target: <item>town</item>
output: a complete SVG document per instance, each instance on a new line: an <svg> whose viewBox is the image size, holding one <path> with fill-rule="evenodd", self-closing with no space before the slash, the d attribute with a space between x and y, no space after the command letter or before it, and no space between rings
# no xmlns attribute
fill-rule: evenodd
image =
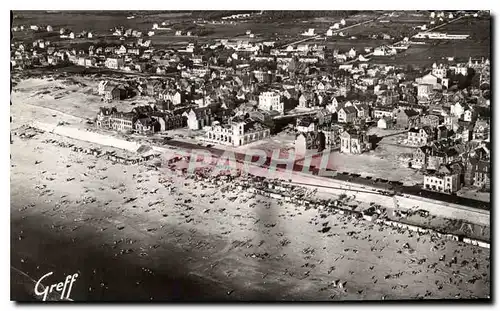
<svg viewBox="0 0 500 311"><path fill-rule="evenodd" d="M340 191L358 197L377 195L400 217L405 218L401 214L397 200L421 200L430 206L439 205L484 213L490 209L491 162L490 53L456 53L457 47L480 39L465 27L490 20L489 11L419 11L342 14L327 18L319 10L315 19L325 21L295 26L292 34L271 33L261 25L274 18L286 20L291 11L275 12L260 11L207 13L202 15L173 13L167 18L147 18L139 13L129 13L109 29L90 26L82 30L69 24L59 27L60 22L33 24L21 19L12 27L11 64L14 97L35 109L46 109L36 113L41 119L29 123L41 131L79 140L130 151L133 143L146 151L140 160L125 160L135 165L157 161L159 153L176 150L207 151L218 157L225 152L236 154L235 161L244 162L243 156L258 149L266 158L255 165L265 169L271 167L275 156L292 161L293 172L302 173L310 167L311 177L283 179L273 199L287 198L291 183L306 192L316 186L308 181L318 181L318 189L332 183L330 192ZM439 225L422 224L428 220L408 223L426 234L432 231L457 234L456 241L474 240L475 245L489 245L489 239L476 233L471 236L455 230L451 232ZM419 213L445 219L454 213L438 211L422 203ZM355 212L370 222L378 205L372 202L366 210ZM393 216L376 223L398 227ZM232 177L216 175L205 179L212 183ZM114 163L121 158L113 151L104 154ZM195 161L196 154L182 153L186 162ZM168 161L169 168L184 161L179 157ZM221 183L226 187L242 184L238 180ZM258 189L262 180L256 178L248 182ZM264 190L253 190L252 195L270 196ZM223 28L235 33L225 36L217 32ZM349 205L345 200L337 199L334 204ZM317 172L324 168L329 172L328 177ZM459 220L484 225L455 215Z"/></svg>

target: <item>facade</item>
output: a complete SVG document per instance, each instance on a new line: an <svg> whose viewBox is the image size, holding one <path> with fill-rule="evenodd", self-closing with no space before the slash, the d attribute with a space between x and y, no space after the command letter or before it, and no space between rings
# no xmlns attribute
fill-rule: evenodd
<svg viewBox="0 0 500 311"><path fill-rule="evenodd" d="M168 101L172 102L174 106L175 105L178 105L182 103L183 98L182 94L178 91L166 90L161 91L163 92L159 92L158 96L159 100Z"/></svg>
<svg viewBox="0 0 500 311"><path fill-rule="evenodd" d="M133 131L135 122L137 119L137 115L134 113L130 112L128 113L115 113L111 115L110 120L111 128L118 131Z"/></svg>
<svg viewBox="0 0 500 311"><path fill-rule="evenodd" d="M397 109L394 114L394 115L396 119L396 127L402 129L404 129L416 126L419 122L419 114L417 111L406 109Z"/></svg>
<svg viewBox="0 0 500 311"><path fill-rule="evenodd" d="M440 169L434 172L427 172L424 176L424 184L423 189L438 192L446 193L450 194L455 193L461 188L460 176L461 172L461 168L459 164L455 163L456 164L441 166Z"/></svg>
<svg viewBox="0 0 500 311"><path fill-rule="evenodd" d="M267 138L270 136L270 129L256 120L246 119L248 120L241 120L231 121L227 124L222 124L217 121L213 122L212 126L205 127L205 135L204 140L218 144L229 145L236 147Z"/></svg>
<svg viewBox="0 0 500 311"><path fill-rule="evenodd" d="M383 117L377 121L377 126L378 128L387 129L392 129L394 126L394 121L391 119Z"/></svg>
<svg viewBox="0 0 500 311"><path fill-rule="evenodd" d="M210 126L212 123L212 115L209 108L198 108L196 109L192 109L188 112L184 112L183 116L187 118L187 125L190 130L198 130L204 128L202 127Z"/></svg>
<svg viewBox="0 0 500 311"><path fill-rule="evenodd" d="M488 122L484 120L478 120L475 125L473 131L473 139L476 140L489 140L490 132L490 130Z"/></svg>
<svg viewBox="0 0 500 311"><path fill-rule="evenodd" d="M104 100L107 101L120 100L125 99L126 95L126 92L124 88L120 86L114 85L109 83L105 85L103 93Z"/></svg>
<svg viewBox="0 0 500 311"><path fill-rule="evenodd" d="M284 104L280 99L280 95L274 92L263 92L263 93L259 95L259 101L258 105L259 109L267 111L276 111L282 114L284 113Z"/></svg>
<svg viewBox="0 0 500 311"><path fill-rule="evenodd" d="M107 58L105 61L105 67L110 69L114 69L116 70L121 69L124 65L124 60L120 58Z"/></svg>
<svg viewBox="0 0 500 311"><path fill-rule="evenodd" d="M315 132L317 128L317 120L316 120L311 117L303 117L301 118L297 118L296 124L296 128L295 128L297 132Z"/></svg>
<svg viewBox="0 0 500 311"><path fill-rule="evenodd" d="M367 135L365 131L357 130L346 130L340 134L340 141L341 139L340 148L340 152L354 154L358 154L369 151L371 149L371 145L368 141Z"/></svg>
<svg viewBox="0 0 500 311"><path fill-rule="evenodd" d="M296 135L295 144L295 155L301 157L305 156L307 154L307 150L311 150L316 149L320 152L324 149L325 145L325 137L323 133L314 131L315 132L303 132Z"/></svg>
<svg viewBox="0 0 500 311"><path fill-rule="evenodd" d="M347 106L342 108L338 111L338 122L343 123L351 123L355 122L357 115L357 111L355 107L351 106Z"/></svg>
<svg viewBox="0 0 500 311"><path fill-rule="evenodd" d="M438 115L428 114L430 115L421 116L420 119L420 124L423 126L428 126L432 128L436 128L440 125L441 121L441 119Z"/></svg>
<svg viewBox="0 0 500 311"><path fill-rule="evenodd" d="M431 128L426 126L421 128L416 127L414 128L410 128L408 132L408 144L414 146L421 146L426 145L430 142L436 139L436 132Z"/></svg>
<svg viewBox="0 0 500 311"><path fill-rule="evenodd" d="M415 152L413 154L413 158L411 162L411 167L417 169L426 169L427 167L428 159L433 149L429 146L423 146L418 148L417 148Z"/></svg>
<svg viewBox="0 0 500 311"><path fill-rule="evenodd" d="M392 118L394 117L394 113L393 108L380 106L378 107L373 108L373 112L372 114L374 119L387 118L393 119Z"/></svg>
<svg viewBox="0 0 500 311"><path fill-rule="evenodd" d="M115 107L111 108L101 107L97 116L96 120L96 124L98 127L111 128L111 121L110 119L112 115L117 113L117 109Z"/></svg>

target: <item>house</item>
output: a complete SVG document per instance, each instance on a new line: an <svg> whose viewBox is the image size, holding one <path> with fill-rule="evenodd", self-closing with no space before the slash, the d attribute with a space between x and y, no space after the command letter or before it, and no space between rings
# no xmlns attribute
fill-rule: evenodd
<svg viewBox="0 0 500 311"><path fill-rule="evenodd" d="M397 54L396 49L388 47L389 46L379 46L374 49L373 55L376 56L389 56Z"/></svg>
<svg viewBox="0 0 500 311"><path fill-rule="evenodd" d="M447 67L442 64L437 65L435 62L432 67L431 75L432 73L432 75L441 79L443 79L447 77Z"/></svg>
<svg viewBox="0 0 500 311"><path fill-rule="evenodd" d="M99 127L107 128L111 128L111 123L110 119L112 115L118 112L116 108L114 107L112 108L100 107L99 111L96 118L96 125Z"/></svg>
<svg viewBox="0 0 500 311"><path fill-rule="evenodd" d="M337 116L337 112L333 113L328 110L324 108L323 107L316 115L317 120L318 118L318 124L321 125L327 125L331 124L334 119L336 122Z"/></svg>
<svg viewBox="0 0 500 311"><path fill-rule="evenodd" d="M374 119L382 119L380 118L392 119L394 116L394 108L393 108L389 106L377 106L372 108L372 114Z"/></svg>
<svg viewBox="0 0 500 311"><path fill-rule="evenodd" d="M463 117L464 121L471 122L477 115L476 109L473 108L475 107L467 107L463 115Z"/></svg>
<svg viewBox="0 0 500 311"><path fill-rule="evenodd" d="M235 118L225 125L215 120L211 127L205 127L205 136L203 140L219 144L230 145L236 147L260 140L264 139L270 136L270 129L259 121L248 119Z"/></svg>
<svg viewBox="0 0 500 311"><path fill-rule="evenodd" d="M425 115L420 117L420 124L423 126L428 126L432 128L437 128L444 120L444 118L437 115L429 114L430 115Z"/></svg>
<svg viewBox="0 0 500 311"><path fill-rule="evenodd" d="M110 84L112 83L107 83L104 88L103 95L104 100L110 102L108 101L117 100L122 100L126 98L126 91L124 87L120 85Z"/></svg>
<svg viewBox="0 0 500 311"><path fill-rule="evenodd" d="M490 153L489 145L483 145L473 150L472 154L466 161L466 171L464 181L466 185L471 185L482 189L485 191L490 191L491 174Z"/></svg>
<svg viewBox="0 0 500 311"><path fill-rule="evenodd" d="M357 111L355 107L351 106L346 106L338 110L338 122L343 123L354 123L357 117Z"/></svg>
<svg viewBox="0 0 500 311"><path fill-rule="evenodd" d="M298 132L312 132L316 131L317 127L318 120L308 116L304 117L301 117L297 118L295 130Z"/></svg>
<svg viewBox="0 0 500 311"><path fill-rule="evenodd" d="M122 68L124 65L124 60L120 58L106 58L105 63L105 67L108 68L117 70Z"/></svg>
<svg viewBox="0 0 500 311"><path fill-rule="evenodd" d="M269 111L276 111L283 115L284 111L284 103L280 101L280 96L278 93L272 92L264 92L259 95L259 97L258 108L262 110Z"/></svg>
<svg viewBox="0 0 500 311"><path fill-rule="evenodd" d="M460 176L462 173L462 167L457 163L452 164L443 165L436 171L429 171L424 174L424 184L423 189L450 194L455 193L461 188Z"/></svg>
<svg viewBox="0 0 500 311"><path fill-rule="evenodd" d="M133 131L135 122L137 120L137 116L136 114L132 112L125 113L119 112L115 112L117 113L113 113L110 117L110 120L111 128L115 130L122 131Z"/></svg>
<svg viewBox="0 0 500 311"><path fill-rule="evenodd" d="M460 125L456 131L455 132L455 138L456 140L460 140L463 142L461 143L466 143L472 140L473 135L473 128L472 126L468 126Z"/></svg>
<svg viewBox="0 0 500 311"><path fill-rule="evenodd" d="M450 106L450 111L451 115L456 117L461 118L464 113L466 108L469 108L465 105L459 102L456 103Z"/></svg>
<svg viewBox="0 0 500 311"><path fill-rule="evenodd" d="M187 118L187 125L190 130L197 130L201 129L206 126L210 126L212 123L212 114L210 108L206 107L204 108L198 108L189 110L189 112L185 111L182 115Z"/></svg>
<svg viewBox="0 0 500 311"><path fill-rule="evenodd" d="M158 93L158 96L159 100L167 101L171 101L174 105L180 105L183 101L184 97L182 93L177 90L163 90Z"/></svg>
<svg viewBox="0 0 500 311"><path fill-rule="evenodd" d="M317 149L320 153L325 147L325 137L322 132L318 132L312 131L314 132L302 132L297 134L295 140L295 155L301 157L305 156L307 154L307 150Z"/></svg>
<svg viewBox="0 0 500 311"><path fill-rule="evenodd" d="M387 129L391 129L394 127L394 123L393 119L384 117L381 117L377 122L377 126L378 128Z"/></svg>
<svg viewBox="0 0 500 311"><path fill-rule="evenodd" d="M166 112L164 117L165 123L165 130L169 130L183 127L185 123L185 119L186 118L181 115L172 113L173 112L167 111L169 112Z"/></svg>
<svg viewBox="0 0 500 311"><path fill-rule="evenodd" d="M371 150L371 145L368 141L368 137L366 131L362 130L348 129L341 133L340 136L341 143L340 144L340 152L344 153L355 154L359 154Z"/></svg>
<svg viewBox="0 0 500 311"><path fill-rule="evenodd" d="M403 109L399 108L401 109L395 109L394 114L394 116L396 120L396 127L402 129L404 129L416 126L419 122L419 114L417 111L410 109Z"/></svg>
<svg viewBox="0 0 500 311"><path fill-rule="evenodd" d="M425 145L416 149L412 156L411 166L412 168L421 169L426 169L427 167L429 156L431 154L432 150L433 149L429 146L425 146Z"/></svg>
<svg viewBox="0 0 500 311"><path fill-rule="evenodd" d="M314 98L312 94L310 93L302 93L300 97L299 98L299 108L309 108L314 106Z"/></svg>
<svg viewBox="0 0 500 311"><path fill-rule="evenodd" d="M126 53L130 55L138 55L136 56L140 55L140 49L138 48L128 48Z"/></svg>
<svg viewBox="0 0 500 311"><path fill-rule="evenodd" d="M340 133L343 128L342 126L335 124L329 124L327 125L320 125L318 128L318 132L323 133L325 142L325 147L329 147L334 148L339 146L340 144Z"/></svg>
<svg viewBox="0 0 500 311"><path fill-rule="evenodd" d="M149 96L153 96L151 97L157 96L159 92L163 90L163 84L161 81L157 80L150 80L144 85L143 90L144 95Z"/></svg>
<svg viewBox="0 0 500 311"><path fill-rule="evenodd" d="M369 109L368 105L364 104L356 104L352 106L356 109L356 117L359 119L369 119Z"/></svg>
<svg viewBox="0 0 500 311"><path fill-rule="evenodd" d="M489 140L490 136L490 129L488 121L484 120L477 120L474 126L473 131L473 139L476 140Z"/></svg>
<svg viewBox="0 0 500 311"><path fill-rule="evenodd" d="M432 127L424 126L426 127L418 128L419 127L410 128L408 132L408 136L407 140L409 145L416 146L421 146L426 145L430 142L435 140L437 136L435 129L431 128Z"/></svg>
<svg viewBox="0 0 500 311"><path fill-rule="evenodd" d="M134 124L134 129L139 133L143 134L157 132L161 130L161 126L159 122L156 120L149 117L144 117L136 120Z"/></svg>

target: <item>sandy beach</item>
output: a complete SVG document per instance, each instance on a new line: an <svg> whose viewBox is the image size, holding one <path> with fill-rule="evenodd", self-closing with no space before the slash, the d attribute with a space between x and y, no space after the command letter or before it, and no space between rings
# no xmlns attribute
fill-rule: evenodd
<svg viewBox="0 0 500 311"><path fill-rule="evenodd" d="M240 299L247 300L326 300L438 298L486 298L489 294L489 250L450 241L431 242L429 237L400 232L339 215L319 216L317 209L306 210L268 198L230 191L141 166L113 165L107 161L42 142L46 139L71 140L44 132L28 140L15 139L12 149L11 185L12 245L12 266L37 279L49 270L64 275L76 270L82 275L75 287L73 300L153 299L158 300ZM319 232L325 222L331 228L326 234ZM332 281L346 282L343 288L333 287ZM160 291L155 282L165 282L165 291ZM74 141L76 145L85 147L85 143Z"/></svg>
<svg viewBox="0 0 500 311"><path fill-rule="evenodd" d="M162 168L156 170L144 165L123 165L64 147L58 143L85 148L100 148L134 156L133 153L69 138L46 132L35 132L33 137L20 136L33 121L56 125L61 121L67 122L69 127L81 128L86 119L36 106L36 98L29 101L23 92L13 93L12 122L11 169L11 240L12 300L29 300L34 298L29 283L52 271L56 281L71 273L80 273L70 297L77 301L134 301L311 300L327 301L350 300L487 298L490 294L490 250L461 242L433 239L429 236L392 228L338 214L330 214L224 186L218 186ZM343 191L319 191L315 195L325 198L337 198ZM360 194L356 199L368 203L377 197Z"/></svg>

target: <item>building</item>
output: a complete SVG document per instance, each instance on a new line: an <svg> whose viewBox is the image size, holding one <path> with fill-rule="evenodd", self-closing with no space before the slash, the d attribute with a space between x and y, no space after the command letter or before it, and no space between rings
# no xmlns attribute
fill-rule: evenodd
<svg viewBox="0 0 500 311"><path fill-rule="evenodd" d="M473 131L473 139L476 140L489 140L490 136L490 130L488 122L485 120L477 120L474 126Z"/></svg>
<svg viewBox="0 0 500 311"><path fill-rule="evenodd" d="M301 117L297 118L296 124L296 128L295 128L297 132L314 132L317 130L318 120L312 118L312 117L307 116L305 117Z"/></svg>
<svg viewBox="0 0 500 311"><path fill-rule="evenodd" d="M205 133L204 140L215 143L237 147L270 137L270 129L260 122L249 119L235 119L226 124L222 124L217 121L213 122L212 126L204 127Z"/></svg>
<svg viewBox="0 0 500 311"><path fill-rule="evenodd" d="M420 124L423 126L428 126L432 128L437 128L442 122L441 123L442 119L444 122L444 118L437 115L429 114L430 115L421 116L420 119Z"/></svg>
<svg viewBox="0 0 500 311"><path fill-rule="evenodd" d="M431 154L432 150L433 149L429 146L422 146L418 148L415 151L412 156L411 167L417 169L426 169L427 167L429 155Z"/></svg>
<svg viewBox="0 0 500 311"><path fill-rule="evenodd" d="M137 116L135 113L131 112L126 113L118 112L117 113L113 113L110 117L109 121L110 119L111 128L118 131L133 131L135 122L137 120Z"/></svg>
<svg viewBox="0 0 500 311"><path fill-rule="evenodd" d="M280 95L274 92L264 92L259 95L259 99L258 108L265 111L276 111L282 114L284 113L284 104L280 99Z"/></svg>
<svg viewBox="0 0 500 311"><path fill-rule="evenodd" d="M183 116L187 118L187 125L190 130L198 130L203 128L212 124L212 117L211 110L207 107L203 108L200 108L192 109L183 113Z"/></svg>
<svg viewBox="0 0 500 311"><path fill-rule="evenodd" d="M325 137L324 133L320 132L312 131L314 132L302 132L297 134L295 140L295 155L299 157L303 157L307 154L307 150L311 150L315 149L319 152L323 151L325 147Z"/></svg>
<svg viewBox="0 0 500 311"><path fill-rule="evenodd" d="M410 109L396 109L394 113L394 116L396 120L396 127L400 129L404 129L408 128L413 127L419 124L419 114L417 111Z"/></svg>
<svg viewBox="0 0 500 311"><path fill-rule="evenodd" d="M421 146L426 145L430 142L435 140L437 136L436 132L433 128L426 126L425 127L417 128L419 127L410 128L408 132L408 144L414 146Z"/></svg>
<svg viewBox="0 0 500 311"><path fill-rule="evenodd" d="M357 110L355 107L351 106L346 106L338 110L338 122L343 123L354 123L357 117Z"/></svg>
<svg viewBox="0 0 500 311"><path fill-rule="evenodd" d="M168 101L172 102L173 105L180 105L182 102L184 97L182 93L176 90L162 90L162 91L158 93L158 98L159 100Z"/></svg>
<svg viewBox="0 0 500 311"><path fill-rule="evenodd" d="M381 106L377 106L372 109L372 114L374 119L378 119L383 118L392 119L394 116L394 109L390 107Z"/></svg>
<svg viewBox="0 0 500 311"><path fill-rule="evenodd" d="M446 193L450 194L455 193L461 188L460 176L462 173L462 167L457 163L453 163L455 164L443 165L436 171L429 171L424 174L424 184L423 189L438 192Z"/></svg>
<svg viewBox="0 0 500 311"><path fill-rule="evenodd" d="M310 93L302 93L300 97L299 98L299 108L309 108L315 106L314 99L313 95Z"/></svg>
<svg viewBox="0 0 500 311"><path fill-rule="evenodd" d="M104 87L103 93L103 97L105 101L122 100L126 98L126 91L123 86L110 83L107 83Z"/></svg>
<svg viewBox="0 0 500 311"><path fill-rule="evenodd" d="M377 126L378 128L387 129L391 129L394 127L394 123L393 119L388 118L384 117L381 117L377 122Z"/></svg>
<svg viewBox="0 0 500 311"><path fill-rule="evenodd" d="M450 106L450 111L451 115L456 117L461 118L464 113L466 108L468 108L467 106L459 102L456 103Z"/></svg>
<svg viewBox="0 0 500 311"><path fill-rule="evenodd" d="M435 62L432 67L432 69L431 74L436 77L442 79L446 78L447 76L447 69L443 64L437 65Z"/></svg>
<svg viewBox="0 0 500 311"><path fill-rule="evenodd" d="M346 130L340 134L340 141L341 139L340 148L340 152L345 153L355 154L359 154L371 150L371 145L368 141L368 137L366 131L349 129L350 130Z"/></svg>
<svg viewBox="0 0 500 311"><path fill-rule="evenodd" d="M97 115L96 120L96 125L99 127L107 128L111 128L111 121L110 119L112 115L117 113L118 112L116 108L115 107L111 108L101 107Z"/></svg>
<svg viewBox="0 0 500 311"><path fill-rule="evenodd" d="M489 145L485 144L477 148L473 151L471 156L467 159L466 163L467 167L464 180L467 185L471 185L478 188L482 189L485 191L490 191L491 173L490 152Z"/></svg>
<svg viewBox="0 0 500 311"><path fill-rule="evenodd" d="M124 65L124 60L120 58L107 58L105 61L105 67L110 69L114 69L116 70L121 69Z"/></svg>
<svg viewBox="0 0 500 311"><path fill-rule="evenodd" d="M434 88L432 84L418 84L417 89L417 97L421 99L428 99L433 92Z"/></svg>
<svg viewBox="0 0 500 311"><path fill-rule="evenodd" d="M139 118L135 121L134 125L134 129L139 133L144 134L150 133L157 132L161 130L161 126L159 122L155 119L153 119L149 117L142 117L144 118Z"/></svg>

